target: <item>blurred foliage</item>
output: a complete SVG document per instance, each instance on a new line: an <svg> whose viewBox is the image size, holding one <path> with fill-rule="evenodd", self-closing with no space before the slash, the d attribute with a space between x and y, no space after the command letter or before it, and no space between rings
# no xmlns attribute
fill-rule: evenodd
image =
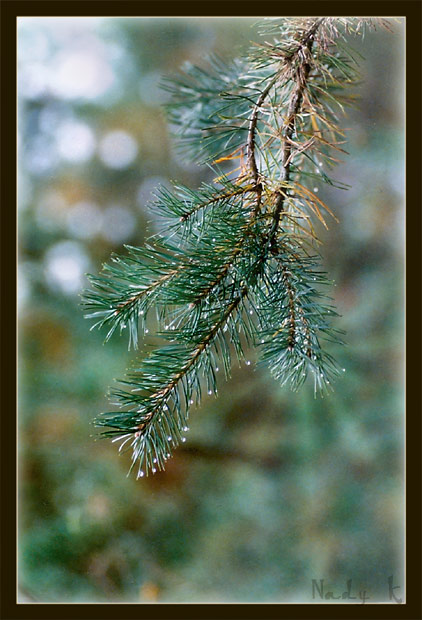
<svg viewBox="0 0 422 620"><path fill-rule="evenodd" d="M394 34L378 31L353 44L364 55L360 107L347 116L349 158L337 171L337 178L352 187L348 192L324 190L324 198L342 222L324 234L326 268L336 281L335 304L343 316L338 325L347 331L348 346L337 354L346 370L332 397L314 399L311 385L296 394L280 388L266 372L234 368L231 383L221 384L218 400L210 398L192 415L188 442L174 454L164 473L139 481L125 477L129 462L107 441L94 441L91 419L106 407L105 391L112 378L123 374L128 361L127 342L116 335L104 348L101 334L90 331L78 305L86 271L94 271L125 243L142 244L157 224L145 208L153 188L174 178L193 187L209 179L207 169L187 164L177 155L161 107L166 97L157 84L186 60L197 62L208 51L229 57L256 36L250 19L39 19L19 18L19 450L20 454L19 567L22 600L49 602L280 602L312 600L311 579L323 579L333 590L343 592L349 578L354 591L365 588L373 601L388 600L388 576L403 587L403 336L404 240L403 22L393 22Z"/></svg>

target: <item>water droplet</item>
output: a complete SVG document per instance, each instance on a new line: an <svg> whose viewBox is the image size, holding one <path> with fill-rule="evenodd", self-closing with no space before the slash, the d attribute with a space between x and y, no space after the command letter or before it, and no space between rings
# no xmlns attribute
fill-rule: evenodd
<svg viewBox="0 0 422 620"><path fill-rule="evenodd" d="M319 189L316 187L313 188L315 193L318 193Z"/></svg>
<svg viewBox="0 0 422 620"><path fill-rule="evenodd" d="M169 454L171 453L167 453L166 456L166 458L170 458L171 455Z"/></svg>
<svg viewBox="0 0 422 620"><path fill-rule="evenodd" d="M219 368L217 366L215 369L216 372L219 372Z"/></svg>
<svg viewBox="0 0 422 620"><path fill-rule="evenodd" d="M141 470L138 474L138 478L141 477L145 476L144 475L144 472Z"/></svg>
<svg viewBox="0 0 422 620"><path fill-rule="evenodd" d="M149 332L149 330L147 329L145 329L145 334L148 334Z"/></svg>
<svg viewBox="0 0 422 620"><path fill-rule="evenodd" d="M155 457L153 460L153 463L157 463L157 459Z"/></svg>
<svg viewBox="0 0 422 620"><path fill-rule="evenodd" d="M347 370L344 368L341 370L344 372Z"/></svg>
<svg viewBox="0 0 422 620"><path fill-rule="evenodd" d="M217 240L214 238L212 238L212 241L214 242Z"/></svg>
<svg viewBox="0 0 422 620"><path fill-rule="evenodd" d="M144 313L144 312L142 309L140 312L140 315L143 315Z"/></svg>
<svg viewBox="0 0 422 620"><path fill-rule="evenodd" d="M189 428L190 427L187 426L183 427L183 431L185 431L185 432L189 430Z"/></svg>
<svg viewBox="0 0 422 620"><path fill-rule="evenodd" d="M248 366L252 363L249 361L250 360L246 361L246 365L248 365Z"/></svg>
<svg viewBox="0 0 422 620"><path fill-rule="evenodd" d="M190 403L191 405L195 403L194 402L192 399L189 401L189 405Z"/></svg>
<svg viewBox="0 0 422 620"><path fill-rule="evenodd" d="M168 441L172 441L172 437L170 436L168 436L167 439Z"/></svg>
<svg viewBox="0 0 422 620"><path fill-rule="evenodd" d="M265 341L263 340L261 340L262 345Z"/></svg>
<svg viewBox="0 0 422 620"><path fill-rule="evenodd" d="M156 473L157 469L156 471L156 468L152 468L152 473Z"/></svg>
<svg viewBox="0 0 422 620"><path fill-rule="evenodd" d="M184 437L182 437L181 440L182 442L186 442L186 438Z"/></svg>
<svg viewBox="0 0 422 620"><path fill-rule="evenodd" d="M208 392L209 395L212 395L212 391L210 389Z"/></svg>
<svg viewBox="0 0 422 620"><path fill-rule="evenodd" d="M318 162L318 166L321 167L323 166L323 163L322 162Z"/></svg>
<svg viewBox="0 0 422 620"><path fill-rule="evenodd" d="M250 310L249 313L251 316L253 314L253 310Z"/></svg>
<svg viewBox="0 0 422 620"><path fill-rule="evenodd" d="M167 325L165 325L165 330L168 330L169 326Z"/></svg>

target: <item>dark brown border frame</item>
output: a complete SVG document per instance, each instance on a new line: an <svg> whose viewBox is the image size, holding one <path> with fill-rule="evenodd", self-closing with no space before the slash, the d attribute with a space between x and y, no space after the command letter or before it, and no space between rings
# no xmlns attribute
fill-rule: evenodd
<svg viewBox="0 0 422 620"><path fill-rule="evenodd" d="M5 620L43 618L77 619L94 618L126 619L133 618L243 618L291 618L306 619L321 618L370 619L375 618L420 620L422 616L420 592L421 576L421 479L420 475L421 399L420 385L421 379L421 255L421 115L421 4L420 0L331 1L323 0L292 2L273 1L247 2L232 0L223 3L155 2L148 5L137 1L119 0L66 0L59 3L50 1L3 0L1 6L2 130L3 175L1 221L1 308L2 340L1 353L2 411L1 420L2 440L1 463L2 496L1 617ZM407 516L406 521L407 537L406 550L407 600L405 604L348 605L328 604L95 604L16 604L16 419L14 414L17 407L16 378L16 165L16 17L21 16L46 16L50 15L73 16L200 16L319 15L399 16L406 17L406 68L407 122L406 167L407 188L406 231L406 389L407 412L406 431Z"/></svg>

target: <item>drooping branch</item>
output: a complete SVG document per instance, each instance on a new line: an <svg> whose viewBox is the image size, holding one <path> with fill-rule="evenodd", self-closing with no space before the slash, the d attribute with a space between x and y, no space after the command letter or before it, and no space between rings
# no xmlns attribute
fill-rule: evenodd
<svg viewBox="0 0 422 620"><path fill-rule="evenodd" d="M173 191L161 188L154 208L166 221L166 231L157 233L148 249L130 248L129 256L114 259L118 266L106 266L106 275L91 279L95 290L85 294L86 306L100 326L111 325L107 338L116 328L129 326L129 342L136 343L139 324L144 325L146 312L155 306L158 322L157 336L166 338L168 344L153 351L125 376L122 387L111 391L119 410L101 414L95 424L106 428L103 434L132 447L132 469L138 461L138 477L163 468L173 449L183 440L191 405L199 403L205 380L209 395L217 391L216 374L221 364L228 379L233 350L240 361L245 359L245 346L253 342L260 348L260 360L280 382L296 389L313 373L315 390L328 391L339 372L334 360L321 344L321 339L339 342L331 320L336 314L318 287L328 283L314 248L317 241L314 222L325 224L324 212L334 215L306 184L310 177L341 188L324 170L337 162L330 148L342 153L336 103L342 109L347 102L340 90L357 78L352 59L334 50L340 27L348 29L351 20L339 18L288 18L268 32L277 35L274 42L255 47L244 58L227 65L212 57L209 70L191 66L169 88L174 97L167 109L194 161L200 156L213 163L241 160L229 177L214 167L215 179L195 190L177 184ZM353 29L359 32L361 19Z"/></svg>

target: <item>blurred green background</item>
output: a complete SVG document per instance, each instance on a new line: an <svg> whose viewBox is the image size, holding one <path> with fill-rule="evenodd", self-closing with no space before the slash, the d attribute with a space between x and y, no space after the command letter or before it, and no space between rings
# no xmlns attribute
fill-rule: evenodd
<svg viewBox="0 0 422 620"><path fill-rule="evenodd" d="M167 94L158 88L162 75L171 75L187 60L198 62L210 51L229 58L257 37L253 19L18 18L19 146L19 576L21 601L66 602L312 602L312 579L321 579L337 595L346 590L346 581L352 578L352 595L365 588L372 602L388 600L388 576L394 575L395 594L403 595L403 509L404 157L404 20L392 22L394 34L379 30L351 43L366 59L361 66L360 107L346 117L349 155L334 176L352 187L349 191L319 189L340 220L324 235L323 260L336 284L333 293L349 346L333 351L346 371L330 397L314 399L311 385L296 394L280 388L264 369L234 368L232 381L220 386L219 399L209 398L192 414L188 441L176 451L165 472L139 481L126 477L130 455L120 457L110 441L94 441L93 417L107 408L106 391L114 377L122 377L131 358L125 337L116 336L104 347L102 333L92 332L79 307L79 294L86 283L85 272L97 272L113 250L121 252L123 243L140 244L157 228L146 207L154 187L174 179L194 187L211 176L207 168L188 164L178 154L162 109Z"/></svg>

